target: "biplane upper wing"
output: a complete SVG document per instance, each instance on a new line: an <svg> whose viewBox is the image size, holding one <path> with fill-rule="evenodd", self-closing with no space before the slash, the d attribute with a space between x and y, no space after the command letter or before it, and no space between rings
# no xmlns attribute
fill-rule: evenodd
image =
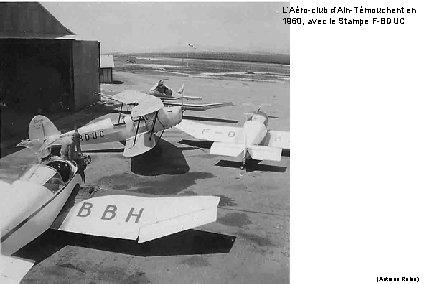
<svg viewBox="0 0 426 284"><path fill-rule="evenodd" d="M288 131L277 131L269 130L262 144L262 145L284 149L290 149L290 132Z"/></svg>
<svg viewBox="0 0 426 284"><path fill-rule="evenodd" d="M234 104L230 102L220 103L214 103L200 104L196 104L180 103L177 101L164 101L165 106L181 106L183 110L200 111L204 111L210 109L222 107L227 106L231 106Z"/></svg>
<svg viewBox="0 0 426 284"><path fill-rule="evenodd" d="M63 208L61 213L53 224L52 228L70 232L99 236L136 240L141 243L216 221L217 217L217 208L220 198L215 196L197 196L147 197L140 194L113 190L95 192L95 194L89 194L83 198L76 198Z"/></svg>
<svg viewBox="0 0 426 284"><path fill-rule="evenodd" d="M138 105L133 108L131 112L131 116L134 117L140 117L150 113L156 112L164 107L164 105L161 99L141 93L143 96L140 97L142 98L138 103Z"/></svg>
<svg viewBox="0 0 426 284"><path fill-rule="evenodd" d="M182 122L175 126L177 128L194 137L198 139L213 141L228 143L242 143L242 128L239 127L223 126L210 125L191 121L183 119Z"/></svg>
<svg viewBox="0 0 426 284"><path fill-rule="evenodd" d="M122 103L130 105L131 104L136 104L143 100L144 94L136 90L124 90L124 91L109 97Z"/></svg>

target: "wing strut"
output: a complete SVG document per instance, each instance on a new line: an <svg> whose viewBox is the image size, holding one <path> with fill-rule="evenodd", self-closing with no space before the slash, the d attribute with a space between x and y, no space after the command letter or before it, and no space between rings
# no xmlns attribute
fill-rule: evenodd
<svg viewBox="0 0 426 284"><path fill-rule="evenodd" d="M125 103L122 102L121 104L120 111L117 123L120 124L120 117L121 119L123 104Z"/></svg>
<svg viewBox="0 0 426 284"><path fill-rule="evenodd" d="M137 128L135 133L134 144L136 143L137 134L139 129L141 119L139 116L138 121Z"/></svg>
<svg viewBox="0 0 426 284"><path fill-rule="evenodd" d="M156 121L158 118L158 111L155 112L155 118L154 116L152 128L150 131L149 141L150 139L151 141L152 135L153 135Z"/></svg>

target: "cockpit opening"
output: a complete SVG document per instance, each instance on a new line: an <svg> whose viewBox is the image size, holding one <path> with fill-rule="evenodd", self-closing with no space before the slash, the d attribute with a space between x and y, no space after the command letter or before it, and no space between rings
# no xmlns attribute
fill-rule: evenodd
<svg viewBox="0 0 426 284"><path fill-rule="evenodd" d="M68 163L61 161L53 161L48 163L47 162L47 166L54 168L60 175L61 178L64 183L68 182L69 178L70 180L71 167Z"/></svg>

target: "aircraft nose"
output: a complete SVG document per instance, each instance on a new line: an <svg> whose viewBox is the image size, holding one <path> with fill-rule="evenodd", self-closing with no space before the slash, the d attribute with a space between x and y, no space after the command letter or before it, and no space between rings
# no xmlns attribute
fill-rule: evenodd
<svg viewBox="0 0 426 284"><path fill-rule="evenodd" d="M178 112L180 119L181 120L183 116L183 109L180 105L178 108Z"/></svg>
<svg viewBox="0 0 426 284"><path fill-rule="evenodd" d="M174 126L178 124L182 121L183 113L182 107L180 106L177 106L173 107L172 117L170 117L171 121L173 125Z"/></svg>

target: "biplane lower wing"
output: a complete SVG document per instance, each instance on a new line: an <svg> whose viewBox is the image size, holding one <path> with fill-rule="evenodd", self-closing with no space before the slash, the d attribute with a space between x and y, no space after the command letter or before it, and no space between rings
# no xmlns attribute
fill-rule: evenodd
<svg viewBox="0 0 426 284"><path fill-rule="evenodd" d="M135 193L111 190L97 192L89 198L75 199L74 204L71 208L65 208L54 222L52 228L70 232L98 236L136 240L141 243L213 222L217 220L217 208L220 198L215 196L199 196L147 197Z"/></svg>
<svg viewBox="0 0 426 284"><path fill-rule="evenodd" d="M126 157L133 157L144 153L150 150L155 147L158 142L160 138L155 135L148 132L144 132L136 135L136 140L134 135L126 140L125 149L124 147L123 156Z"/></svg>

